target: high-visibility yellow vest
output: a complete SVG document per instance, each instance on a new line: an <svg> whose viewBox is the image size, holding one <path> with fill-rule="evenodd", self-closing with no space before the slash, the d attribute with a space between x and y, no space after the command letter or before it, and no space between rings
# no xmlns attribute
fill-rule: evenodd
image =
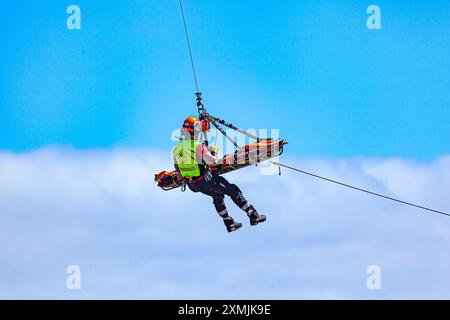
<svg viewBox="0 0 450 320"><path fill-rule="evenodd" d="M185 139L178 143L175 147L173 151L173 157L178 166L180 172L183 177L200 177L201 173L200 165L203 163L197 163L196 154L197 147L202 144L192 139ZM200 158L199 161L203 161Z"/></svg>

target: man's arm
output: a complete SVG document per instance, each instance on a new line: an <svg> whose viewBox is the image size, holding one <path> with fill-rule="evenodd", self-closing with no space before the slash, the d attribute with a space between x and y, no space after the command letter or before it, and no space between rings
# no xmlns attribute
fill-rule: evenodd
<svg viewBox="0 0 450 320"><path fill-rule="evenodd" d="M200 145L197 150L197 154L199 158L203 160L206 164L210 165L215 164L217 160L216 156L209 151L206 146L202 145Z"/></svg>

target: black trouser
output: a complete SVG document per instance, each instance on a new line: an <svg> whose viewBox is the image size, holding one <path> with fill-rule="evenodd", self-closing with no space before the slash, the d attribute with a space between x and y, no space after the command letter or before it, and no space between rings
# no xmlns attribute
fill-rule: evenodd
<svg viewBox="0 0 450 320"><path fill-rule="evenodd" d="M229 183L224 177L215 175L210 182L203 179L193 183L187 183L190 190L194 192L200 192L207 195L211 196L213 198L213 202L217 212L224 219L228 217L228 213L225 204L224 200L224 196L226 195L230 196L233 201L237 206L243 210L249 215L257 213L254 207L250 205L243 195L239 187L234 184Z"/></svg>

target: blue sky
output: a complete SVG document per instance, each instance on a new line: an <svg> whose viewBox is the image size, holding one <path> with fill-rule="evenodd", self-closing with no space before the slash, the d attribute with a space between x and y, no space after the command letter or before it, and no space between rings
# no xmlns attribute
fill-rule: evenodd
<svg viewBox="0 0 450 320"><path fill-rule="evenodd" d="M0 298L77 299L81 298L220 299L362 299L450 298L449 255L449 219L380 199L283 170L283 175L263 175L264 164L227 174L228 180L238 184L252 204L269 220L256 228L250 227L245 215L226 198L229 213L245 226L229 236L215 211L210 198L189 192L164 192L154 185L153 173L171 168L171 135L187 115L195 114L194 87L177 0L149 1L23 1L0 1L0 151ZM289 141L281 162L387 195L448 212L450 183L450 3L446 1L375 1L381 9L382 29L371 31L366 28L366 7L374 2L358 1L228 1L184 0L200 85L208 111L245 128L279 128L281 136ZM81 6L82 30L66 29L66 8L73 3ZM82 275L82 291L67 290L67 266L79 265ZM369 265L378 265L382 273L382 290L368 290L366 269Z"/></svg>
<svg viewBox="0 0 450 320"><path fill-rule="evenodd" d="M186 0L185 7L200 83L209 111L245 128L279 128L282 136L291 141L287 153L308 156L395 156L431 160L450 151L450 138L450 70L450 6L448 1L378 1L382 15L382 29L371 31L366 28L366 1L347 1L336 3L329 1L229 1L225 2ZM121 146L171 148L170 134L186 116L196 112L193 100L194 88L177 1L75 1L82 11L82 31L66 29L66 8L72 1L27 1L1 2L0 40L3 44L0 56L0 149L23 151L53 144L66 144L81 148Z"/></svg>

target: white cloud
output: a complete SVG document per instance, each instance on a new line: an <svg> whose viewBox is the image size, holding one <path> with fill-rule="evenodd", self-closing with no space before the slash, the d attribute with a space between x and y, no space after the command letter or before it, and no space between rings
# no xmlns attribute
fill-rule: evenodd
<svg viewBox="0 0 450 320"><path fill-rule="evenodd" d="M234 217L245 223L244 229L232 234L227 234L208 197L178 190L165 192L157 188L153 181L153 173L170 168L170 153L154 150L75 150L70 148L54 147L19 154L0 152L0 298L239 298L326 298L450 298L450 260L448 256L450 219L353 191L286 170L280 176L262 176L254 166L226 175L229 180L238 184L252 203L269 218L266 224L250 228L245 217L229 200L228 206ZM333 178L443 210L450 210L450 157L443 157L430 163L421 163L400 159L310 159L282 158L283 162ZM373 264L380 265L382 273L382 289L376 292L366 289L366 267ZM66 267L73 264L80 265L82 274L82 291L66 290Z"/></svg>

